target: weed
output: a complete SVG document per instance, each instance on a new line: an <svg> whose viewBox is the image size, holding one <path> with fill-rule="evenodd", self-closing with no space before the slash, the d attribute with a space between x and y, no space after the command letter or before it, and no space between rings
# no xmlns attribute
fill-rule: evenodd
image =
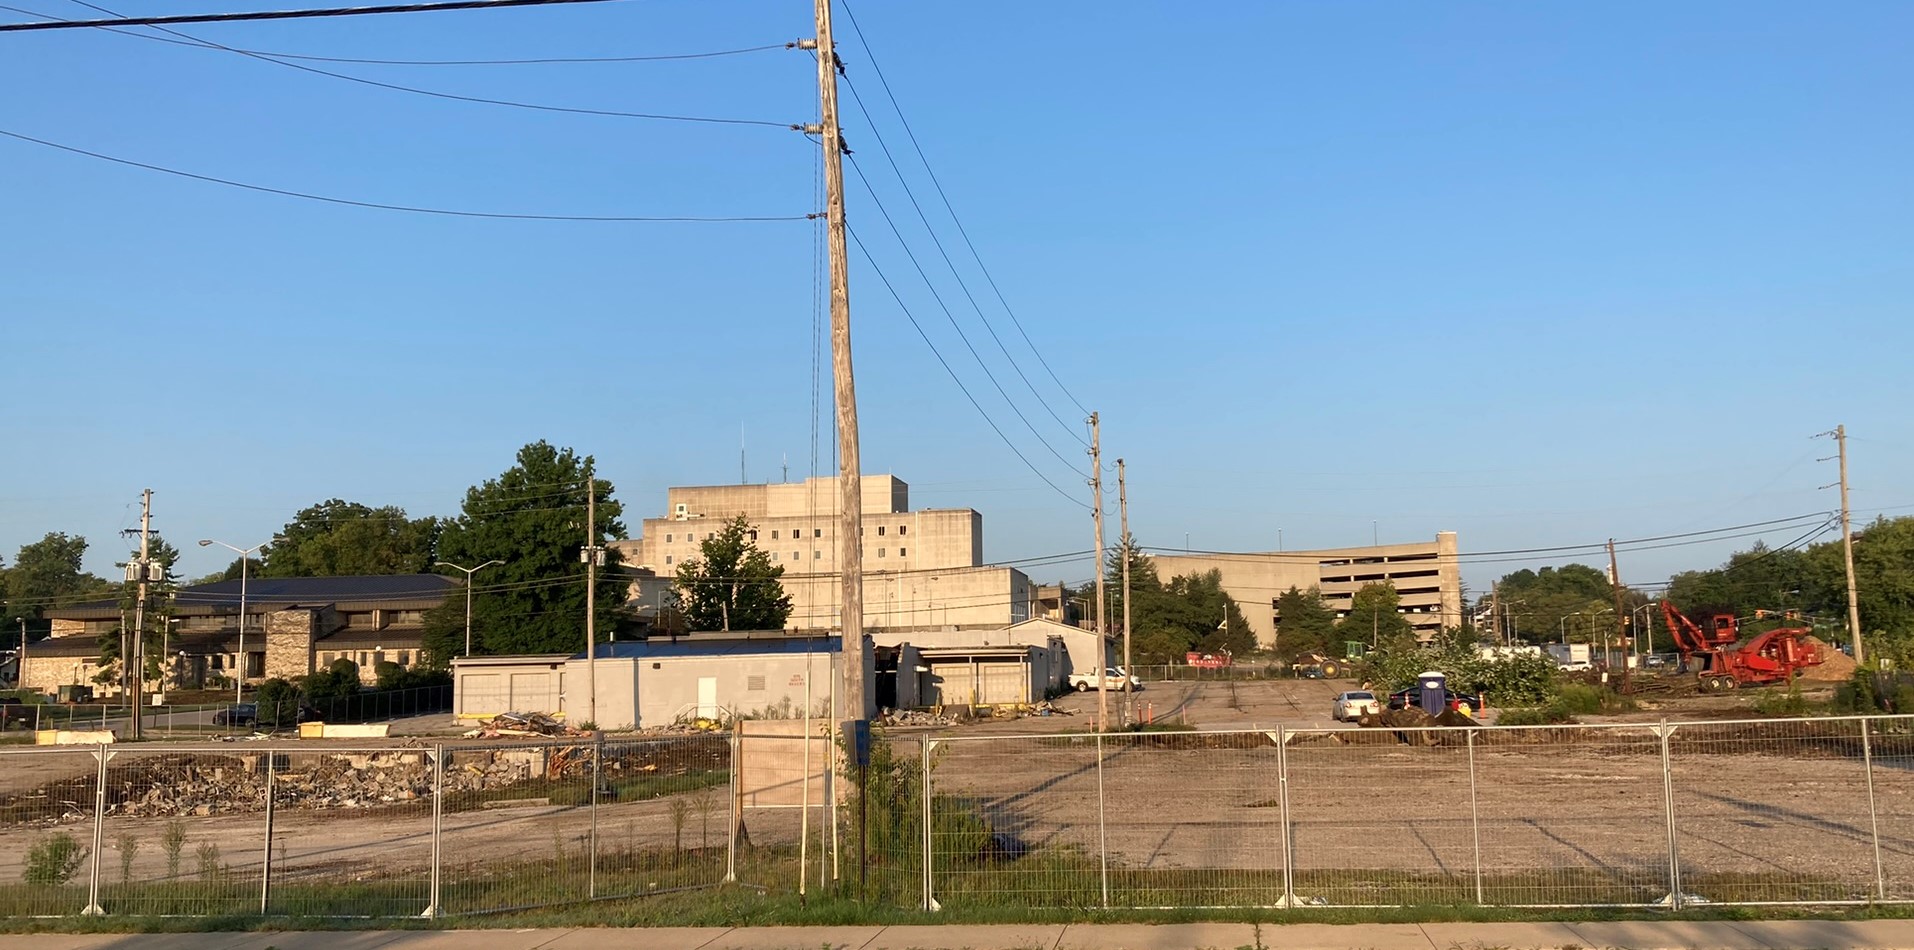
<svg viewBox="0 0 1914 950"><path fill-rule="evenodd" d="M169 879L177 878L180 872L183 847L186 840L185 824L181 821L175 820L167 824L161 838L161 846L166 856L167 868L167 875Z"/></svg>
<svg viewBox="0 0 1914 950"><path fill-rule="evenodd" d="M131 832L126 832L119 835L116 839L116 846L120 859L120 882L123 884L131 882L133 862L140 846L139 841Z"/></svg>
<svg viewBox="0 0 1914 950"><path fill-rule="evenodd" d="M208 841L200 844L196 849L197 875L200 881L209 883L219 880L223 874L220 849L216 843Z"/></svg>
<svg viewBox="0 0 1914 950"><path fill-rule="evenodd" d="M70 834L61 831L32 846L29 850L21 879L27 884L64 884L71 880L89 855L90 849L82 845Z"/></svg>

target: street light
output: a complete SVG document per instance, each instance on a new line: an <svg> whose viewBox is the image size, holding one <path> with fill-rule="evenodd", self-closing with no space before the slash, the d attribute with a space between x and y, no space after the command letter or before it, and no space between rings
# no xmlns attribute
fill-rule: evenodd
<svg viewBox="0 0 1914 950"><path fill-rule="evenodd" d="M247 665L247 659L244 649L244 638L247 616L247 600L249 565L250 556L262 549L270 542L264 542L249 548L241 548L224 542L208 539L200 539L197 544L202 547L216 545L232 550L240 555L242 571L238 624L238 644L236 652L237 666L235 678L235 705L243 700L243 687Z"/></svg>
<svg viewBox="0 0 1914 950"><path fill-rule="evenodd" d="M470 569L445 561L436 562L435 566L452 568L464 572L466 576L465 641L464 655L470 657L472 648L471 637L473 575L489 566L502 565L506 563L495 558Z"/></svg>
<svg viewBox="0 0 1914 950"><path fill-rule="evenodd" d="M1640 642L1647 644L1644 650L1638 643L1637 655L1649 655L1653 653L1652 644L1652 620L1645 616L1639 621L1633 621L1633 616L1654 608L1659 605L1659 601L1650 601L1639 607L1631 610L1631 620L1636 636L1642 638Z"/></svg>

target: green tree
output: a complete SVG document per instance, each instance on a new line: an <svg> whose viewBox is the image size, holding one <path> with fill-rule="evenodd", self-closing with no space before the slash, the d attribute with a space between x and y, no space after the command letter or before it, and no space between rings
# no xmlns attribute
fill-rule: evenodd
<svg viewBox="0 0 1914 950"><path fill-rule="evenodd" d="M1525 569L1503 576L1497 586L1497 593L1521 638L1534 642L1552 639L1561 628L1563 619L1576 614L1592 614L1606 608L1613 609L1613 594L1606 572L1583 564L1572 563L1559 567L1544 567L1538 571ZM1582 639L1586 639L1589 627L1584 623Z"/></svg>
<svg viewBox="0 0 1914 950"><path fill-rule="evenodd" d="M700 542L700 556L685 560L676 571L675 581L689 630L782 630L791 612L791 601L781 585L784 566L771 564L767 554L750 541L751 527L741 514Z"/></svg>
<svg viewBox="0 0 1914 950"><path fill-rule="evenodd" d="M1350 610L1338 624L1337 632L1340 639L1364 641L1373 647L1406 643L1413 644L1415 639L1413 624L1399 611L1400 597L1394 585L1388 582L1371 582L1354 592Z"/></svg>
<svg viewBox="0 0 1914 950"><path fill-rule="evenodd" d="M30 640L42 638L48 634L48 625L43 619L46 610L110 592L111 583L83 571L82 562L89 543L83 536L50 531L39 541L24 545L18 551L11 568L6 569L0 591L7 603L0 615L7 627L17 631L19 620L27 620Z"/></svg>
<svg viewBox="0 0 1914 950"><path fill-rule="evenodd" d="M1190 651L1248 653L1258 646L1237 604L1222 590L1220 571L1178 576L1165 582L1160 579L1153 559L1135 551L1132 544L1130 569L1132 646L1135 661L1140 664L1180 663ZM1106 564L1106 585L1113 603L1109 615L1113 628L1121 621L1124 594L1121 576L1123 547L1111 553Z"/></svg>
<svg viewBox="0 0 1914 950"><path fill-rule="evenodd" d="M1293 586L1277 598L1276 608L1279 652L1289 657L1312 652L1330 656L1341 656L1343 652L1336 626L1335 610L1322 599L1320 588L1312 586L1307 592Z"/></svg>
<svg viewBox="0 0 1914 950"><path fill-rule="evenodd" d="M486 571L473 603L474 651L493 654L576 653L585 647L585 567L579 556L586 542L587 468L593 460L542 441L520 448L514 467L468 490L459 516L444 523L438 542L438 559L470 566L494 559L504 563ZM429 662L441 667L463 651L465 598L455 595L426 615L424 637ZM619 553L607 549L596 592L596 630L599 641L606 641L624 617L628 583L615 570ZM622 505L613 498L611 482L595 478L598 541L623 538Z"/></svg>
<svg viewBox="0 0 1914 950"><path fill-rule="evenodd" d="M429 572L435 560L435 549L442 526L438 518L410 519L402 508L391 506L375 508L334 498L301 510L261 553L260 577L384 575ZM227 572L237 577L238 561Z"/></svg>

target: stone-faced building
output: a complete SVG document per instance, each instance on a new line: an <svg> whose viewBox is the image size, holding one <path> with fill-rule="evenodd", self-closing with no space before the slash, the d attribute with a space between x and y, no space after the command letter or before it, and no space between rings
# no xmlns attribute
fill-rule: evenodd
<svg viewBox="0 0 1914 950"><path fill-rule="evenodd" d="M379 661L410 668L420 663L424 614L459 589L459 581L434 574L251 579L246 583L244 647L240 643L240 582L236 580L178 588L172 604L170 630L165 639L165 681L148 688L198 688L242 674L247 683L306 675L341 658L353 660L368 679ZM27 646L19 685L48 692L68 684L96 686L100 636L113 634L124 622L120 603L111 598L48 611L52 624L52 637Z"/></svg>

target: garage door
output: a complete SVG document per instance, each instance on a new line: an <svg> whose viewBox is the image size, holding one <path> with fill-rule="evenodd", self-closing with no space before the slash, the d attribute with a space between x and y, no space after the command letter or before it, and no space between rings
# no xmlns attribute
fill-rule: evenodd
<svg viewBox="0 0 1914 950"><path fill-rule="evenodd" d="M458 694L459 708L457 712L462 715L489 716L508 709L509 703L504 677L497 673L460 673Z"/></svg>
<svg viewBox="0 0 1914 950"><path fill-rule="evenodd" d="M1026 701L1029 695L1027 675L1024 662L1020 661L979 663L979 702L983 704L1018 704Z"/></svg>
<svg viewBox="0 0 1914 950"><path fill-rule="evenodd" d="M510 711L557 713L561 707L561 695L562 671L539 671L511 674Z"/></svg>

